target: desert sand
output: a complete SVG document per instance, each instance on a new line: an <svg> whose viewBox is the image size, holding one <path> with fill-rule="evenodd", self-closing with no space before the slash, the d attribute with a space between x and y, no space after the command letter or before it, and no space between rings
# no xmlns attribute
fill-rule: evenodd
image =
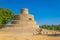
<svg viewBox="0 0 60 40"><path fill-rule="evenodd" d="M38 35L34 35L36 36L31 36L23 37L15 36L17 37L11 36L2 36L1 35L0 40L60 40L60 36L52 37L54 36L50 36Z"/></svg>
<svg viewBox="0 0 60 40"><path fill-rule="evenodd" d="M26 36L21 36L20 34L12 33L4 33L0 32L0 40L60 40L60 36L52 36L42 35L38 35Z"/></svg>

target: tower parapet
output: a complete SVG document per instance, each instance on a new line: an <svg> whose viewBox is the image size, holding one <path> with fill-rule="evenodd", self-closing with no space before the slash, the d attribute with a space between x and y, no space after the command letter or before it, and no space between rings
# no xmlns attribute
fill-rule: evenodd
<svg viewBox="0 0 60 40"><path fill-rule="evenodd" d="M26 8L22 8L21 10L21 14L28 14L28 9Z"/></svg>

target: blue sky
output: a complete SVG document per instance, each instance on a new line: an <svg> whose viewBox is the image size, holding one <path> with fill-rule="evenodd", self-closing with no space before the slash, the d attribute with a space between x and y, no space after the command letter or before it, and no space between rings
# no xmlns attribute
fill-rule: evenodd
<svg viewBox="0 0 60 40"><path fill-rule="evenodd" d="M28 8L29 9L29 13L34 15L36 17L34 17L36 21L39 25L48 24L48 25L55 24L60 24L60 0L0 0L0 7L6 8L10 8L15 14L19 14L20 13L20 9L23 8Z"/></svg>

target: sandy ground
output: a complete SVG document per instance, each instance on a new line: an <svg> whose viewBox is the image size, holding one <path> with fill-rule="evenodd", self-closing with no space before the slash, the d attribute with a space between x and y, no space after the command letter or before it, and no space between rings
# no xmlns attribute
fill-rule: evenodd
<svg viewBox="0 0 60 40"><path fill-rule="evenodd" d="M31 33L31 35L28 33L22 33L12 32L8 32L0 31L0 40L60 40L60 36L53 36L41 35L32 35Z"/></svg>
<svg viewBox="0 0 60 40"><path fill-rule="evenodd" d="M60 40L60 37L54 37L41 35L36 35L34 36L23 37L19 37L15 36L17 37L10 36L6 36L0 37L0 40Z"/></svg>
<svg viewBox="0 0 60 40"><path fill-rule="evenodd" d="M60 40L60 36L52 36L42 35L38 35L26 36L21 36L19 33L18 36L15 36L18 34L10 33L2 33L4 34L0 33L0 40Z"/></svg>

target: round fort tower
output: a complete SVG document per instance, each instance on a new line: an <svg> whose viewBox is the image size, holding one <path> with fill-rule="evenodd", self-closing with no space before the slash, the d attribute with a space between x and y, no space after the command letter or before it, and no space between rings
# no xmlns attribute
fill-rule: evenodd
<svg viewBox="0 0 60 40"><path fill-rule="evenodd" d="M39 27L36 23L34 19L34 16L28 13L28 9L27 8L23 8L22 10L21 8L21 13L17 15L15 15L14 19L11 25L5 25L9 27L2 29L3 30L6 32L11 32L18 33L22 35L31 35L39 33L35 30L38 30Z"/></svg>
<svg viewBox="0 0 60 40"><path fill-rule="evenodd" d="M21 8L21 13L19 15L15 15L14 19L15 20L11 23L15 25L15 27L21 27L19 28L23 29L22 33L23 32L31 33L34 34L38 32L36 31L39 27L36 23L34 19L34 16L28 13L28 9L27 8L23 8L22 10Z"/></svg>
<svg viewBox="0 0 60 40"><path fill-rule="evenodd" d="M21 13L17 15L15 15L14 20L12 23L13 24L19 24L23 22L30 22L28 23L33 22L35 23L34 20L34 16L30 14L28 14L28 9L26 8L22 8L21 11Z"/></svg>

